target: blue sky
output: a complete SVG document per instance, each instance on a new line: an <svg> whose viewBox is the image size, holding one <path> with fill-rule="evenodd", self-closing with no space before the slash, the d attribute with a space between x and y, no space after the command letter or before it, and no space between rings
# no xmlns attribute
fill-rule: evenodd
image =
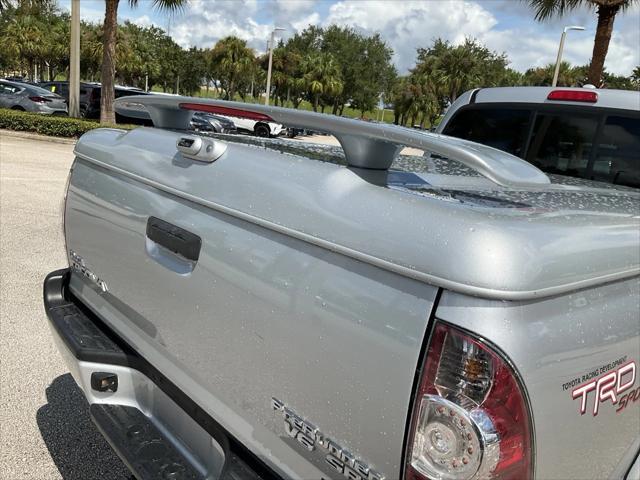
<svg viewBox="0 0 640 480"><path fill-rule="evenodd" d="M334 24L347 25L365 33L378 32L394 50L394 61L400 72L405 72L414 64L416 47L427 46L436 36L458 43L468 36L476 38L492 49L507 54L513 68L523 71L530 66L541 66L555 61L560 33L564 25L580 25L585 27L585 32L570 32L565 48L565 59L575 64L586 64L590 60L596 24L596 14L585 8L577 10L562 18L543 23L535 22L531 10L520 0L221 0L191 0L183 11L172 15L154 9L151 0L139 0L137 8L131 8L127 0L120 0L119 20L129 20L142 25L154 24L169 31L176 41L183 46L211 47L219 38L233 34L245 39L256 51L264 51L267 38L274 25L286 28L283 37L289 36L311 24L323 25ZM640 61L640 6L637 5L615 19L614 34L605 66L612 73L628 75ZM104 14L104 0L81 0L81 17L87 21L102 22ZM70 0L58 0L62 9L69 9Z"/></svg>

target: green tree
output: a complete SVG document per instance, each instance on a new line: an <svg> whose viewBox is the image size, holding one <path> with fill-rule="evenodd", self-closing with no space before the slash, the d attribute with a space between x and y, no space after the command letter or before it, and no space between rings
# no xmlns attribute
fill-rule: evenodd
<svg viewBox="0 0 640 480"><path fill-rule="evenodd" d="M45 68L48 74L48 80L53 80L59 72L63 72L68 71L69 65L69 49L70 27L70 15L65 12L59 15L49 14L44 18L45 24L43 28L46 33L44 37L41 53L41 75L44 79Z"/></svg>
<svg viewBox="0 0 640 480"><path fill-rule="evenodd" d="M394 123L402 125L409 123L413 124L420 111L425 105L420 102L427 102L424 97L425 93L421 88L420 77L414 74L398 78L392 90L392 99L394 114Z"/></svg>
<svg viewBox="0 0 640 480"><path fill-rule="evenodd" d="M44 44L44 30L40 20L36 15L25 15L17 14L9 23L6 28L6 35L3 47L14 54L23 64L21 65L28 73L29 78L35 79L37 66L42 55Z"/></svg>
<svg viewBox="0 0 640 480"><path fill-rule="evenodd" d="M274 82L274 94L281 104L290 104L297 109L308 92L304 69L307 58L319 54L322 41L323 29L316 26L310 26L301 32L297 33L285 43L281 41L275 50L272 69L272 78ZM266 72L269 57L265 54L260 60L262 71Z"/></svg>
<svg viewBox="0 0 640 480"><path fill-rule="evenodd" d="M562 61L560 65L558 80L557 85L560 86L575 87L580 86L584 83L586 74L586 68L582 67L573 67L568 61ZM552 82L555 70L555 64L551 63L543 67L529 68L523 76L523 85L530 86L549 86Z"/></svg>
<svg viewBox="0 0 640 480"><path fill-rule="evenodd" d="M80 68L81 78L91 81L98 81L100 78L102 54L102 26L85 22L81 22L80 61Z"/></svg>
<svg viewBox="0 0 640 480"><path fill-rule="evenodd" d="M488 87L500 85L505 75L508 62L505 55L491 51L473 39L467 38L462 44L455 46L441 39L436 39L430 48L419 48L416 66L416 71L420 72L424 64L428 70L433 80L441 83L443 92L438 92L439 95L444 95L446 101L453 102L461 93L474 87Z"/></svg>
<svg viewBox="0 0 640 480"><path fill-rule="evenodd" d="M631 82L634 87L634 89L640 89L640 66L636 66L633 71L630 77Z"/></svg>
<svg viewBox="0 0 640 480"><path fill-rule="evenodd" d="M206 64L204 60L204 53L202 49L193 47L188 50L182 52L181 59L180 70L182 73L180 77L180 94L187 95L192 95L200 90L200 88L203 83L206 73Z"/></svg>
<svg viewBox="0 0 640 480"><path fill-rule="evenodd" d="M592 56L588 71L587 82L600 87L603 82L604 65L613 29L615 17L619 13L624 11L639 0L525 0L535 12L536 20L543 21L556 16L561 16L570 11L583 6L587 6L595 10L597 14L597 25Z"/></svg>
<svg viewBox="0 0 640 480"><path fill-rule="evenodd" d="M612 89L629 90L633 90L637 88L634 84L632 76L626 77L622 75L617 75L609 73L605 70L603 73L603 87Z"/></svg>
<svg viewBox="0 0 640 480"><path fill-rule="evenodd" d="M224 98L228 100L233 100L241 85L246 82L247 76L251 76L254 66L255 57L253 52L247 45L246 41L234 36L228 36L218 41L211 52L211 56L212 76L217 79L224 93Z"/></svg>
<svg viewBox="0 0 640 480"><path fill-rule="evenodd" d="M313 110L317 113L321 95L325 94L329 96L340 94L343 88L343 83L338 65L333 55L327 52L322 52L311 55L303 61L302 67L310 101L312 102Z"/></svg>
<svg viewBox="0 0 640 480"><path fill-rule="evenodd" d="M391 59L393 53L379 35L364 36L351 28L333 25L326 28L311 26L293 36L286 43L281 42L274 52L273 70L274 98L282 104L291 102L295 108L304 97L323 111L330 106L333 114L342 114L345 105L350 103L352 107L360 109L362 114L374 108L382 92L390 92L392 83L396 75ZM310 83L310 77L316 76L321 69L317 64L322 59L331 59L330 64L337 70L332 75L339 83L330 83L327 88L320 88L318 80ZM261 64L266 70L266 56Z"/></svg>
<svg viewBox="0 0 640 480"><path fill-rule="evenodd" d="M427 121L431 126L436 122L442 111L462 93L472 88L514 85L521 84L521 76L512 69L507 68L508 61L505 55L490 50L475 40L468 38L458 46L437 38L428 48L418 48L416 64L409 75L403 78L395 87L392 92L394 107L394 122L404 124L409 122L413 125L419 122L420 126L424 127Z"/></svg>
<svg viewBox="0 0 640 480"><path fill-rule="evenodd" d="M114 89L116 70L117 19L117 11L120 0L105 0L105 18L103 26L103 52L101 74L101 80L102 84L101 93L101 108L100 119L101 123L115 123L115 114L113 109L114 97ZM170 11L174 11L183 7L187 2L187 0L151 0L154 7ZM129 0L130 6L136 6L139 0Z"/></svg>
<svg viewBox="0 0 640 480"><path fill-rule="evenodd" d="M302 70L304 53L300 52L289 44L285 45L281 42L278 48L274 49L272 72L272 82L274 90L273 94L275 105L289 106L291 103L295 109L298 107L306 90L305 82L303 77L304 73ZM259 62L263 72L266 70L269 56L265 55Z"/></svg>
<svg viewBox="0 0 640 480"><path fill-rule="evenodd" d="M161 84L164 92L170 91L177 94L177 87L180 80L183 51L175 42L172 38L162 31L155 41L155 47L157 55L158 71L158 76L150 78L150 85Z"/></svg>

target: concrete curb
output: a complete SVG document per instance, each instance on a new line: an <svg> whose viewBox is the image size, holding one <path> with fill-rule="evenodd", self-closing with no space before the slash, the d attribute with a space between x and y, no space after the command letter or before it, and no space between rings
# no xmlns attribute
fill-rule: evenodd
<svg viewBox="0 0 640 480"><path fill-rule="evenodd" d="M42 141L52 143L69 144L73 145L77 142L77 138L67 138L47 136L29 132L17 131L10 130L4 129L0 129L0 136L7 137L22 138L26 139Z"/></svg>

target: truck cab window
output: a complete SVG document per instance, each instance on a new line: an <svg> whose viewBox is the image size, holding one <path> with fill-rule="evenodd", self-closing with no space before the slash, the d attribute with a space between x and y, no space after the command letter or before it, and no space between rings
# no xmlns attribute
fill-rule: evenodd
<svg viewBox="0 0 640 480"><path fill-rule="evenodd" d="M522 157L531 111L527 109L489 108L466 108L458 113L444 129L443 134L469 140L487 145L505 151L514 155Z"/></svg>
<svg viewBox="0 0 640 480"><path fill-rule="evenodd" d="M567 113L552 114L538 113L526 156L526 160L535 165L545 172L583 178L589 178L588 171L589 161L598 124L598 115Z"/></svg>
<svg viewBox="0 0 640 480"><path fill-rule="evenodd" d="M640 118L632 118L620 116L609 116L606 120L599 143L596 158L592 170L593 179L631 187L640 188Z"/></svg>

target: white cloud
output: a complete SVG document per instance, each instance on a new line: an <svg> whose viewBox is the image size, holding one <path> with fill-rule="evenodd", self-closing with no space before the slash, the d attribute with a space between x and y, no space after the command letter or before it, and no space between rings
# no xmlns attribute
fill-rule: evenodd
<svg viewBox="0 0 640 480"><path fill-rule="evenodd" d="M142 27L148 27L152 25L153 25L153 23L151 19L148 15L142 15L142 16L135 18L131 19L130 21L135 24Z"/></svg>
<svg viewBox="0 0 640 480"><path fill-rule="evenodd" d="M583 25L586 31L568 31L562 58L574 65L585 65L589 63L592 55L597 18L594 12L587 9L580 9L570 16L541 24L532 19L521 23L521 27L502 30L492 29L479 37L489 48L506 53L511 61L512 68L523 71L531 67L543 66L555 62L562 28L566 25ZM632 8L617 18L604 67L610 72L622 75L629 75L633 68L640 63L640 8Z"/></svg>
<svg viewBox="0 0 640 480"><path fill-rule="evenodd" d="M555 61L560 34L564 25L584 25L587 31L569 33L565 47L564 59L578 65L585 65L591 58L597 18L594 10L589 8L578 9L563 17L537 23L527 3L517 0L341 0L329 5L330 0L191 0L183 12L172 16L170 33L182 47L212 47L216 41L228 35L236 35L246 40L251 47L260 53L265 50L266 42L274 26L285 27L282 37L287 38L311 24L328 25L333 23L351 27L366 33L379 33L395 52L394 61L400 72L406 72L415 62L417 47L427 47L435 38L440 37L455 43L462 42L465 36L477 38L491 49L507 53L513 68L523 71L532 66L541 66ZM612 73L627 75L640 63L640 5L636 5L617 17L605 67ZM161 21L161 28L167 28L166 15L155 12L147 0L139 0L137 9L131 11L125 1L121 1L120 20L128 19L140 25L147 25ZM81 0L81 15L84 21L102 22L104 18L104 0ZM69 10L70 0L60 0L61 9Z"/></svg>
<svg viewBox="0 0 640 480"><path fill-rule="evenodd" d="M235 35L243 39L258 52L265 52L266 43L274 26L286 28L283 36L288 37L312 24L320 23L320 15L312 10L316 3L316 0L272 0L268 1L246 0L193 0L184 14L176 18L171 29L171 34L178 44L184 47L196 46L201 47L212 47L218 39L231 35ZM264 20L258 22L259 17Z"/></svg>
<svg viewBox="0 0 640 480"><path fill-rule="evenodd" d="M314 12L310 14L297 20L294 20L289 22L292 27L294 31L299 32L306 28L310 25L316 25L320 23L320 16L318 12Z"/></svg>
<svg viewBox="0 0 640 480"><path fill-rule="evenodd" d="M543 22L534 21L532 10L523 2L516 2L497 0L488 0L493 2L500 1L503 7L502 12L507 11L506 19L494 29L480 38L490 48L507 53L514 69L523 71L532 66L542 66L555 62L560 38L563 27L569 25L585 26L585 31L572 31L568 32L563 55L563 59L574 65L587 65L591 59L597 21L595 9L586 6L572 11L562 17L556 17ZM614 26L614 30L605 63L605 67L609 72L622 75L629 75L635 66L640 64L640 5L636 5L623 12L618 14ZM487 6L492 3L482 3Z"/></svg>
<svg viewBox="0 0 640 480"><path fill-rule="evenodd" d="M105 7L104 0L83 0L80 4L80 14L81 20L92 23L101 23L104 21L105 11ZM59 2L59 7L67 12L71 12L71 0L64 0Z"/></svg>
<svg viewBox="0 0 640 480"><path fill-rule="evenodd" d="M172 25L171 34L178 44L184 47L196 46L201 47L212 47L219 39L229 35L234 35L248 41L254 48L258 47L258 40L266 38L271 29L269 26L259 24L251 16L257 9L257 0L237 0L232 2L222 1L216 2L201 0L193 0L184 14L176 17Z"/></svg>
<svg viewBox="0 0 640 480"><path fill-rule="evenodd" d="M478 37L487 32L497 23L496 18L479 4L474 2L463 2L450 0L429 2L417 1L410 1L393 3L389 2L372 1L344 0L331 6L328 17L324 21L325 26L333 23L352 27L370 33L379 32L395 52L394 58L396 65L401 72L405 71L414 64L417 48L429 46L434 38L440 37L455 43L464 41L465 36Z"/></svg>
<svg viewBox="0 0 640 480"><path fill-rule="evenodd" d="M314 9L317 2L316 0L275 0L276 8L278 11L290 13L304 13Z"/></svg>

